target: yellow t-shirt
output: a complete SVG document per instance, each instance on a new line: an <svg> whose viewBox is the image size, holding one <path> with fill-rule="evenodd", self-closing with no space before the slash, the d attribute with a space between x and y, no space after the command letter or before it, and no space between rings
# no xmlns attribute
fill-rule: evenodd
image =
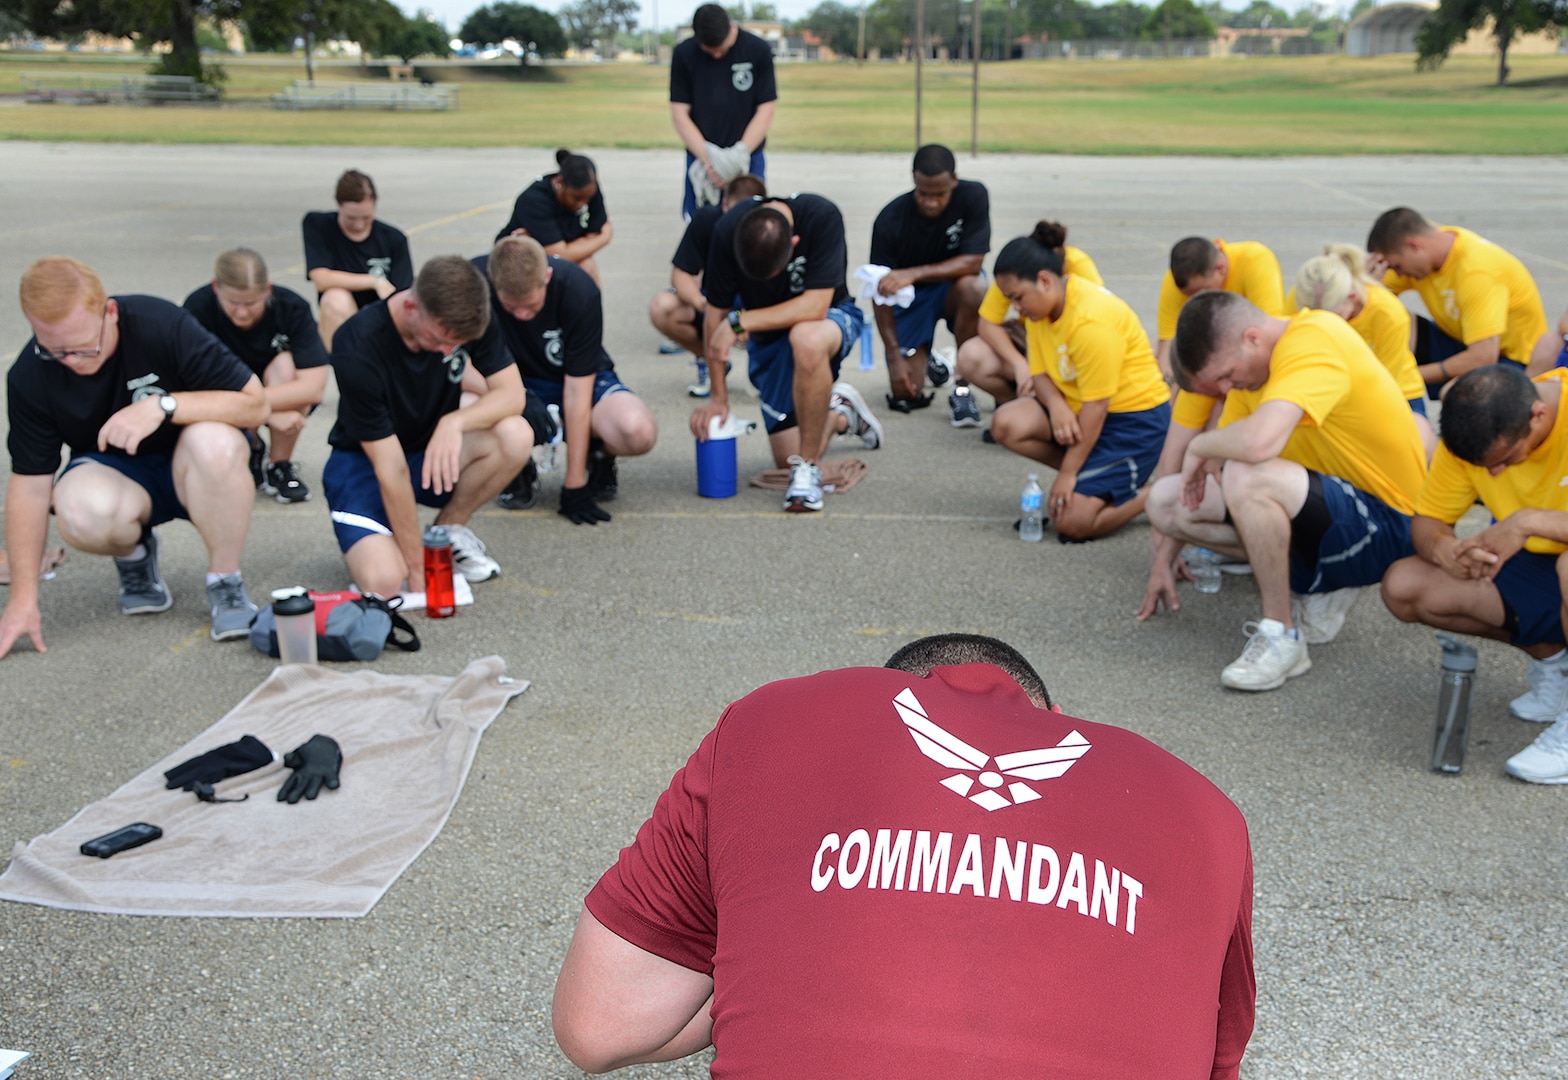
<svg viewBox="0 0 1568 1080"><path fill-rule="evenodd" d="M1191 429L1200 430L1207 425L1217 398L1189 391L1177 389L1173 402L1172 423Z"/></svg>
<svg viewBox="0 0 1568 1080"><path fill-rule="evenodd" d="M1449 336L1467 345L1489 337L1500 336L1500 356L1526 365L1534 345L1549 328L1539 290L1528 270L1509 252L1469 230L1443 225L1439 230L1454 234L1457 238L1443 266L1419 280L1388 271L1383 281L1395 294L1413 289L1420 295L1435 324Z"/></svg>
<svg viewBox="0 0 1568 1080"><path fill-rule="evenodd" d="M1246 241L1226 242L1217 238L1214 243L1229 258L1229 269L1222 289L1243 296L1269 315L1282 317L1286 314L1283 295L1284 289L1280 266L1272 251L1260 242ZM1172 274L1167 270L1161 284L1157 316L1158 337L1161 341L1174 339L1179 315L1188 298L1177 288Z"/></svg>
<svg viewBox="0 0 1568 1080"><path fill-rule="evenodd" d="M1524 461L1508 467L1494 477L1485 468L1462 461L1441 444L1436 450L1428 477L1417 498L1415 513L1451 525L1460 520L1478 496L1492 516L1500 522L1523 508L1568 512L1568 397L1568 372L1558 368L1534 379L1538 383L1556 379L1565 389L1560 392L1557 419L1550 433ZM1552 556L1568 549L1568 544L1532 536L1524 543L1527 550Z"/></svg>
<svg viewBox="0 0 1568 1080"><path fill-rule="evenodd" d="M1161 375L1147 337L1136 314L1128 304L1103 286L1075 276L1068 276L1063 313L1054 323L1047 320L1025 320L1031 374L1047 374L1076 413L1086 401L1108 400L1110 413L1134 412L1154 408L1169 400L1169 390Z"/></svg>
<svg viewBox="0 0 1568 1080"><path fill-rule="evenodd" d="M1425 453L1410 409L1397 384L1360 337L1340 316L1324 311L1297 312L1272 351L1269 380L1258 390L1233 389L1227 396L1221 428L1250 415L1266 402L1280 400L1298 405L1305 413L1280 456L1315 471L1340 477L1404 514L1411 513L1427 471Z"/></svg>
<svg viewBox="0 0 1568 1080"><path fill-rule="evenodd" d="M1373 350L1374 354L1394 376L1407 400L1418 397L1425 398L1426 388L1419 374L1417 362L1409 347L1411 315L1390 290L1374 285L1368 286L1367 300L1361 313L1348 322ZM1293 285L1285 296L1285 309L1288 317L1300 310Z"/></svg>
<svg viewBox="0 0 1568 1080"><path fill-rule="evenodd" d="M1064 274L1073 277L1081 277L1097 285L1104 285L1103 279L1093 261L1085 252L1070 245L1064 245ZM1004 323L1012 312L1010 302L1002 293L993 280L989 286L979 310L980 317L996 325Z"/></svg>

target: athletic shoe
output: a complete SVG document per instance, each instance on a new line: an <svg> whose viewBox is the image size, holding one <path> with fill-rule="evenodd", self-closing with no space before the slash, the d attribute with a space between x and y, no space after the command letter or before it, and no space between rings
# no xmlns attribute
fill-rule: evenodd
<svg viewBox="0 0 1568 1080"><path fill-rule="evenodd" d="M676 355L686 351L684 347L669 339L662 340L657 348L660 355Z"/></svg>
<svg viewBox="0 0 1568 1080"><path fill-rule="evenodd" d="M707 363L701 359L694 362L696 369L696 382L687 387L687 392L690 397L697 398L706 398L710 396L711 390Z"/></svg>
<svg viewBox="0 0 1568 1080"><path fill-rule="evenodd" d="M833 395L829 408L844 415L848 422L845 434L860 437L865 448L869 450L877 449L882 445L884 436L883 427L871 412L860 392L849 382L837 382L832 387Z"/></svg>
<svg viewBox="0 0 1568 1080"><path fill-rule="evenodd" d="M249 468L256 489L263 489L266 483L266 468L268 457L268 447L259 431L253 432L247 430L243 432L249 445Z"/></svg>
<svg viewBox="0 0 1568 1080"><path fill-rule="evenodd" d="M595 500L602 502L613 501L618 493L618 474L616 457L596 450L590 453L587 484L590 493Z"/></svg>
<svg viewBox="0 0 1568 1080"><path fill-rule="evenodd" d="M532 458L497 497L496 502L500 507L510 510L525 510L534 506L537 500L536 486L538 479L538 469Z"/></svg>
<svg viewBox="0 0 1568 1080"><path fill-rule="evenodd" d="M1250 640L1242 655L1222 671L1221 684L1232 689L1248 691L1265 691L1281 687L1287 679L1303 674L1311 668L1306 641L1290 637L1283 624L1276 620L1265 618L1255 623L1249 622L1243 627Z"/></svg>
<svg viewBox="0 0 1568 1080"><path fill-rule="evenodd" d="M210 635L213 641L223 641L248 636L250 627L258 609L248 596L239 573L234 573L225 576L207 585L206 589L212 620Z"/></svg>
<svg viewBox="0 0 1568 1080"><path fill-rule="evenodd" d="M943 386L951 379L956 366L952 351L946 348L940 349L932 348L928 354L927 367L927 376L931 385L935 387Z"/></svg>
<svg viewBox="0 0 1568 1080"><path fill-rule="evenodd" d="M1361 595L1361 588L1350 587L1322 593L1306 594L1292 598L1292 616L1303 641L1312 645L1331 643L1340 631L1347 615Z"/></svg>
<svg viewBox="0 0 1568 1080"><path fill-rule="evenodd" d="M291 460L267 465L266 478L262 487L263 491L274 496L277 502L284 504L300 503L310 499L311 494L307 486L299 479L296 466Z"/></svg>
<svg viewBox="0 0 1568 1080"><path fill-rule="evenodd" d="M995 444L995 439L991 429L987 428L982 432L981 441L987 444Z"/></svg>
<svg viewBox="0 0 1568 1080"><path fill-rule="evenodd" d="M1250 576L1254 573L1249 561L1234 559L1224 555L1219 555L1218 567L1221 573L1234 576Z"/></svg>
<svg viewBox="0 0 1568 1080"><path fill-rule="evenodd" d="M823 492L819 467L798 456L791 456L788 460L791 470L790 482L784 498L783 509L788 512L801 512L820 511L823 507Z"/></svg>
<svg viewBox="0 0 1568 1080"><path fill-rule="evenodd" d="M1523 720L1539 723L1551 723L1568 710L1568 651L1549 661L1531 658L1526 676L1531 691L1513 700L1509 706L1510 715Z"/></svg>
<svg viewBox="0 0 1568 1080"><path fill-rule="evenodd" d="M1506 772L1519 779L1536 784L1568 784L1568 713L1564 713L1528 747L1508 759L1505 765Z"/></svg>
<svg viewBox="0 0 1568 1080"><path fill-rule="evenodd" d="M114 558L114 562L120 579L120 605L123 615L133 615L164 612L172 606L172 594L162 580L159 564L159 543L154 532L149 529L143 535L142 542L146 552L140 559Z"/></svg>
<svg viewBox="0 0 1568 1080"><path fill-rule="evenodd" d="M888 406L891 410L908 415L917 410L927 408L934 398L934 394L923 394L913 399L904 399L896 398L889 392L885 395Z"/></svg>
<svg viewBox="0 0 1568 1080"><path fill-rule="evenodd" d="M486 547L466 525L447 524L447 529L451 538L453 566L470 583L484 582L500 575L499 564L485 554Z"/></svg>
<svg viewBox="0 0 1568 1080"><path fill-rule="evenodd" d="M955 428L964 428L979 427L982 423L980 411L967 384L955 386L949 394L949 405L951 417L951 425Z"/></svg>

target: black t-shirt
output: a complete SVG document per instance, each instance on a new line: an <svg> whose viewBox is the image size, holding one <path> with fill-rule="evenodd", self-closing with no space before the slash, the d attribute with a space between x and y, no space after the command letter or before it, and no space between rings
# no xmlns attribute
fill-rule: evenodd
<svg viewBox="0 0 1568 1080"><path fill-rule="evenodd" d="M987 189L978 181L959 180L944 211L934 219L920 214L912 191L893 199L878 215L873 225L870 254L870 263L897 269L934 264L961 255L984 255L989 251L990 235Z"/></svg>
<svg viewBox="0 0 1568 1080"><path fill-rule="evenodd" d="M551 271L544 304L534 319L522 322L503 309L492 288L492 325L499 325L508 351L513 356L523 377L561 384L566 376L590 376L614 366L602 343L603 321L601 293L591 276L572 261L553 255L547 257ZM488 254L470 260L487 278Z"/></svg>
<svg viewBox="0 0 1568 1080"><path fill-rule="evenodd" d="M488 378L512 362L493 318L483 336L445 356L435 351L410 351L404 344L384 300L360 311L339 327L334 336L331 360L339 390L338 418L328 437L330 446L355 451L362 444L396 435L405 453L423 452L441 417L459 408L465 361L471 359L476 370Z"/></svg>
<svg viewBox="0 0 1568 1080"><path fill-rule="evenodd" d="M777 99L772 50L761 38L741 29L732 48L719 60L703 52L695 38L689 38L677 45L672 53L670 83L670 102L691 105L691 118L706 141L725 148L738 143L760 105ZM764 147L752 147L754 152Z"/></svg>
<svg viewBox="0 0 1568 1080"><path fill-rule="evenodd" d="M411 288L415 276L406 236L399 229L378 219L373 221L370 235L363 241L351 241L339 228L336 211L308 212L302 222L307 272L319 268L357 274L374 272L377 268L399 290ZM352 294L361 309L379 299L374 289L357 291Z"/></svg>
<svg viewBox="0 0 1568 1080"><path fill-rule="evenodd" d="M62 445L70 447L73 455L96 450L99 430L115 412L147 396L202 390L241 391L253 376L251 371L186 311L161 298L133 295L117 297L119 343L95 374L79 376L59 362L42 360L34 350L36 339L29 340L8 373L9 448L13 474L48 475L58 469ZM182 428L167 422L140 443L137 454L171 454ZM122 454L122 450L109 446L107 453Z"/></svg>
<svg viewBox="0 0 1568 1080"><path fill-rule="evenodd" d="M776 306L812 289L833 289L832 303L835 307L849 299L846 283L847 251L843 221L838 207L826 198L812 194L797 194L785 199L768 199L765 203L786 202L793 217L793 235L799 238L785 270L765 281L755 281L742 275L734 254L734 238L740 219L762 200L746 201L732 208L716 223L703 282L703 292L711 308L722 313L734 307L737 296L743 309L752 310ZM788 331L755 331L749 336L759 344L767 344Z"/></svg>
<svg viewBox="0 0 1568 1080"><path fill-rule="evenodd" d="M537 179L518 196L509 220L495 237L497 241L512 234L516 228L526 229L528 235L546 247L562 242L570 242L585 235L601 231L608 219L601 188L596 186L595 193L584 207L575 212L560 204L555 197L551 181L560 174L552 173Z"/></svg>
<svg viewBox="0 0 1568 1080"><path fill-rule="evenodd" d="M676 269L695 276L703 273L707 263L714 230L723 213L718 205L701 206L694 212L672 259L672 264Z"/></svg>
<svg viewBox="0 0 1568 1080"><path fill-rule="evenodd" d="M296 369L300 370L327 365L329 357L320 339L316 323L307 301L289 289L274 284L271 297L260 319L250 329L241 329L232 322L222 308L211 282L191 293L182 305L259 377L275 357L284 352L291 352Z"/></svg>

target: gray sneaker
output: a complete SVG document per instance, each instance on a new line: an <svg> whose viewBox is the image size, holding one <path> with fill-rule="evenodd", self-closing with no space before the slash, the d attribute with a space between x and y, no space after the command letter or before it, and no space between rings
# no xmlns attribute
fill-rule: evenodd
<svg viewBox="0 0 1568 1080"><path fill-rule="evenodd" d="M119 604L124 615L159 613L168 610L172 605L172 594L162 580L159 564L159 544L155 533L149 529L142 539L146 554L140 559L114 559L120 582Z"/></svg>
<svg viewBox="0 0 1568 1080"><path fill-rule="evenodd" d="M248 636L251 623L259 609L249 598L239 573L234 573L223 577L207 586L207 595L212 617L211 639L215 641L223 641Z"/></svg>

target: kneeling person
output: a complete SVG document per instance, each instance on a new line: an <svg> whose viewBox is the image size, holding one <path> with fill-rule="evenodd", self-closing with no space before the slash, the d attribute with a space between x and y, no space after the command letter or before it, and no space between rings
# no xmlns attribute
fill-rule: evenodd
<svg viewBox="0 0 1568 1080"><path fill-rule="evenodd" d="M1563 409L1566 371L1554 370L1532 381L1516 368L1490 364L1455 379L1444 399L1442 441L1417 500L1410 534L1417 554L1394 563L1382 581L1382 595L1388 607L1401 620L1506 642L1528 654L1530 692L1512 701L1510 711L1516 718L1553 725L1530 746L1507 761L1507 772L1528 782L1568 784L1568 663L1563 606L1564 582L1568 575L1568 490L1560 482L1568 470L1568 410ZM1453 526L1479 498L1497 522L1465 540L1456 537Z"/></svg>
<svg viewBox="0 0 1568 1080"><path fill-rule="evenodd" d="M217 257L213 281L191 293L182 305L261 379L271 412L266 425L272 435L270 455L258 432L247 434L251 441L251 469L255 486L286 504L306 501L311 497L291 458L307 419L324 397L330 362L307 301L290 290L270 283L265 263L257 252L240 247Z"/></svg>
<svg viewBox="0 0 1568 1080"><path fill-rule="evenodd" d="M620 381L602 342L603 319L601 291L587 272L570 260L550 254L532 237L504 237L489 254L473 261L489 279L492 297L492 317L516 362L532 404L560 408L567 462L559 512L579 525L612 520L596 503L613 499L618 493L617 457L646 455L656 443L657 427L648 407ZM532 504L532 462L510 486L518 503Z"/></svg>
<svg viewBox="0 0 1568 1080"><path fill-rule="evenodd" d="M490 579L501 571L466 524L473 512L497 494L524 464L533 445L528 424L521 418L525 397L521 379L491 321L489 290L482 274L460 256L438 256L423 265L413 287L364 309L337 330L332 359L340 393L339 418L328 438L333 448L322 474L334 528L353 582L364 592L389 597L407 588L422 590L423 552L417 505L440 508L434 523L447 526L452 538L454 567L471 583ZM466 403L461 382L468 362L485 380L485 392Z"/></svg>
<svg viewBox="0 0 1568 1080"><path fill-rule="evenodd" d="M5 502L6 547L15 565L28 571L42 562L52 507L62 539L80 551L114 557L120 581L120 609L126 616L166 611L174 601L161 575L156 526L179 517L193 522L208 550L207 590L214 641L245 636L255 609L242 584L239 564L254 502L242 429L256 427L268 417L261 381L186 312L164 300L147 296L107 297L97 273L76 260L56 257L37 260L22 274L21 308L34 333L8 374L9 446L13 465ZM0 657L24 634L43 652L37 575L16 573L0 623ZM56 480L62 446L69 447L71 457Z"/></svg>

